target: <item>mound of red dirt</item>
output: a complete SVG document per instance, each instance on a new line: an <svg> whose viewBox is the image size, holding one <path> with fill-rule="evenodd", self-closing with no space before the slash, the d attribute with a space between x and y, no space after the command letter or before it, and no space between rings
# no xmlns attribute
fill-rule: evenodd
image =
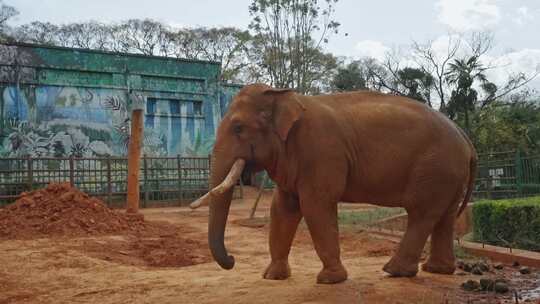
<svg viewBox="0 0 540 304"><path fill-rule="evenodd" d="M17 201L0 210L0 238L24 239L48 236L83 236L107 234L125 231L142 231L150 226L141 219L130 219L127 215L109 208L97 198L93 198L67 183L51 183L45 188L27 193L23 193Z"/></svg>
<svg viewBox="0 0 540 304"><path fill-rule="evenodd" d="M17 201L7 206L4 210L0 211L0 237L19 239L33 238L43 236L80 236L106 234L131 229L140 229L143 221L129 221L125 214L111 210L104 203L73 187L68 183L52 183L45 188L27 193L23 193Z"/></svg>
<svg viewBox="0 0 540 304"><path fill-rule="evenodd" d="M121 241L104 238L84 241L87 247L85 251L92 253L97 257L112 261L133 263L135 265L141 265L163 267L178 267L192 265L209 261L208 246L197 241L188 239L182 236L189 231L189 227L183 227L165 222L154 222L144 221L142 217L129 216L121 211L116 211L109 208L100 200L92 197L67 183L53 183L42 189L23 194L17 201L0 210L0 239L30 239L44 237L82 237L106 235L113 234L122 236Z"/></svg>

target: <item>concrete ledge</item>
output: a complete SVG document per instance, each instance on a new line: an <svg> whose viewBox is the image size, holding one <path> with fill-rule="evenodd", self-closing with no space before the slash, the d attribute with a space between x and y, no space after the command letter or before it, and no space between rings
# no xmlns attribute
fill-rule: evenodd
<svg viewBox="0 0 540 304"><path fill-rule="evenodd" d="M459 244L466 251L472 254L481 256L495 260L501 262L510 264L516 261L521 265L529 266L531 267L540 268L540 253L536 252L519 249L513 249L501 247L490 245L483 245L479 243L470 242L466 241L460 241Z"/></svg>
<svg viewBox="0 0 540 304"><path fill-rule="evenodd" d="M516 261L525 266L540 268L540 253L536 252L519 249L513 249L484 244L460 240L459 242L456 239L455 243L471 254L491 259L497 261L510 264ZM383 229L369 228L364 230L372 234L377 235L389 240L399 242L401 239L404 233L400 231L395 231Z"/></svg>

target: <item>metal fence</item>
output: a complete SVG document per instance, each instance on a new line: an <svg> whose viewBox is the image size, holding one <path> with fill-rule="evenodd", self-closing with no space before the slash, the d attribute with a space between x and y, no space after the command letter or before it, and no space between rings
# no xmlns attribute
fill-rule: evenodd
<svg viewBox="0 0 540 304"><path fill-rule="evenodd" d="M110 206L123 206L127 191L127 158L117 157L89 158L0 158L0 205L12 202L23 192L41 188L52 182L69 182L81 190L91 195L100 197ZM208 191L208 182L210 167L210 157L149 157L145 156L141 158L140 188L142 207L161 205L178 205L189 202L199 197ZM235 191L235 197L239 197L239 191Z"/></svg>
<svg viewBox="0 0 540 304"><path fill-rule="evenodd" d="M518 151L509 151L507 152L502 152L479 154L478 171L476 181L474 194L475 198L484 199L496 199L528 196L540 194L540 155L526 155L522 152Z"/></svg>
<svg viewBox="0 0 540 304"><path fill-rule="evenodd" d="M111 206L123 206L127 189L127 158L119 157L84 158L26 158L0 158L0 206L13 201L23 192L38 189L52 182L68 182L91 195L100 197ZM171 205L178 205L192 201L208 191L208 182L210 167L210 157L152 157L144 156L141 161L140 188L142 206ZM474 194L475 198L495 199L527 196L540 194L540 155L527 155L518 151L509 151L483 154L479 154L478 170ZM237 187L234 196L239 199L242 195L242 190Z"/></svg>

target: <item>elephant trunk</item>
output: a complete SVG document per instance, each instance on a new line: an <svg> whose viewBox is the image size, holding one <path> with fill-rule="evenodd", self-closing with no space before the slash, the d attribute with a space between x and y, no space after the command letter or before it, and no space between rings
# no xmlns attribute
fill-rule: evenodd
<svg viewBox="0 0 540 304"><path fill-rule="evenodd" d="M224 233L225 229L234 187L243 170L246 162L242 159L237 159L232 166L222 157L214 151L212 158L210 184L212 190L205 196L209 204L208 240L210 249L214 259L223 269L232 269L235 262L233 256L229 256L224 244Z"/></svg>

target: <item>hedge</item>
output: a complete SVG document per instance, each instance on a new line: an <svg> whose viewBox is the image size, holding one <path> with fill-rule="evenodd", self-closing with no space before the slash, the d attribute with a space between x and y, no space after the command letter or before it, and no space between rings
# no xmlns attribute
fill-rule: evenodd
<svg viewBox="0 0 540 304"><path fill-rule="evenodd" d="M474 203L473 208L473 237L475 241L493 245L531 250L536 251L540 251L540 196L527 198L499 200L487 200Z"/></svg>

